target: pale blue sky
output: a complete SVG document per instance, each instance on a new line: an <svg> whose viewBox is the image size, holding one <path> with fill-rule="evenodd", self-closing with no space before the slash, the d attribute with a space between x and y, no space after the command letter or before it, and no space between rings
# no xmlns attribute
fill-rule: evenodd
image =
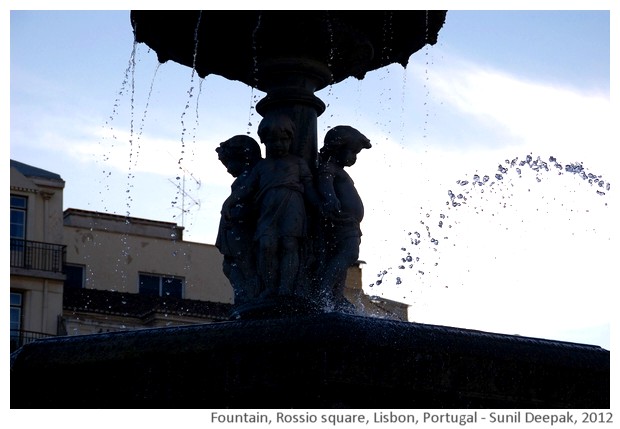
<svg viewBox="0 0 620 429"><path fill-rule="evenodd" d="M350 170L367 208L361 256L367 292L410 302L414 321L610 346L611 289L617 282L612 257L615 247L612 211L617 209L615 197L616 160L611 156L613 123L610 114L610 13L606 11L450 11L436 45L413 55L406 71L397 65L371 73L362 81L349 80L317 94L329 107L319 119L320 138L330 126L348 123L366 134L374 144ZM208 76L202 83L189 69L170 63L157 68L155 56L142 45L137 46L135 72L126 76L135 83L133 109L130 101L131 85L123 83L133 47L129 11L11 11L10 24L10 157L58 173L66 180L65 206L184 223L187 240L214 243L220 204L227 195L231 179L219 163L213 149L226 138L249 131L255 137L258 120L252 106L262 95L239 83ZM483 194L471 187L468 207L448 208L448 190L463 191L458 179L472 180L473 174L495 176L498 163L517 157L522 161L529 152L546 160L553 154L562 164L579 162L612 185L604 197L596 194L597 189L571 175L544 174L519 177L511 170L506 179ZM426 243L410 249L408 232L424 232L427 225L440 241L439 247ZM401 256L408 252L421 259L413 270L398 270ZM178 161L182 147L187 154L183 163L186 198L176 187L182 184ZM368 287L382 269L389 271L381 286ZM441 215L448 216L443 230L436 229ZM181 219L179 206L184 203L188 211ZM182 133L182 120L189 130Z"/></svg>

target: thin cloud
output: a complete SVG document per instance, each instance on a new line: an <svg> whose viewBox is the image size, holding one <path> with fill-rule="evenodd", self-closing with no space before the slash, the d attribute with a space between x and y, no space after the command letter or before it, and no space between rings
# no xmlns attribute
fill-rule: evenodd
<svg viewBox="0 0 620 429"><path fill-rule="evenodd" d="M574 153L582 149L585 143L603 147L610 143L611 129L611 103L608 95L594 94L584 90L563 87L525 80L505 72L481 67L468 62L460 61L452 63L448 61L433 71L432 76L426 83L433 94L445 104L454 108L481 123L494 123L506 134L525 145L535 145L567 151Z"/></svg>

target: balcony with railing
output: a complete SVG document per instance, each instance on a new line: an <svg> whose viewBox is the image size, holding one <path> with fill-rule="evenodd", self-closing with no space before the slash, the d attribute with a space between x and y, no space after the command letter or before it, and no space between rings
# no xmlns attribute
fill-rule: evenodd
<svg viewBox="0 0 620 429"><path fill-rule="evenodd" d="M29 270L36 270L55 273L62 273L66 258L66 246L57 244L19 239L11 238L10 251L10 264L11 268L19 268Z"/></svg>
<svg viewBox="0 0 620 429"><path fill-rule="evenodd" d="M11 329L10 340L10 351L11 353L16 350L20 347L24 345L34 341L38 339L45 338L53 337L54 335L38 332L29 331L23 330L17 330Z"/></svg>

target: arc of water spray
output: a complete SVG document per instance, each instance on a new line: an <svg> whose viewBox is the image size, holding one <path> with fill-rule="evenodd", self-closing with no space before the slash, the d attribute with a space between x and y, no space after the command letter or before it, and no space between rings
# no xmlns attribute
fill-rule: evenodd
<svg viewBox="0 0 620 429"><path fill-rule="evenodd" d="M595 189L598 195L605 196L611 189L611 184L600 175L588 171L581 162L563 164L553 156L548 157L548 162L539 156L534 158L530 153L521 160L517 157L510 159L506 159L503 163L499 163L495 174L472 174L471 179L460 179L455 182L463 191L449 189L447 193L449 198L445 203L448 210L455 210L468 204L468 195L474 191L484 194L485 189L492 191L494 187L502 184L513 169L521 178L524 170L528 169L535 173L536 182L541 182L540 174L544 172L550 173L555 171L559 175L569 176L565 173L571 173L586 182ZM426 233L424 238L418 231L408 233L411 245L418 248L426 238L432 245L432 249L437 251L439 242L434 236L428 224L432 210L426 214L427 220L421 220L420 224L425 227ZM414 269L424 262L419 256L414 257L404 246L401 251L406 252L406 256L402 257L398 266L398 270ZM392 267L379 271L376 280L368 286L370 287L385 285L386 276L392 271ZM443 230L444 227L452 228L452 224L447 224L448 215L442 212L436 225ZM403 283L401 277L396 277L395 282L397 286ZM424 271L418 269L418 274L425 275ZM459 222L453 219L451 223L458 224ZM433 265L438 267L438 261ZM503 203L504 209L507 203ZM445 235L444 240L449 239Z"/></svg>

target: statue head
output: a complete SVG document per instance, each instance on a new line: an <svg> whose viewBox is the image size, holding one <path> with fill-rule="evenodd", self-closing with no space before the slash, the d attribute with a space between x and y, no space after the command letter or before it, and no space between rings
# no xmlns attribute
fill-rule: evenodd
<svg viewBox="0 0 620 429"><path fill-rule="evenodd" d="M233 177L237 177L246 171L249 171L261 158L261 154L259 145L252 137L245 135L237 135L221 143L216 149L219 159Z"/></svg>
<svg viewBox="0 0 620 429"><path fill-rule="evenodd" d="M272 156L277 157L288 154L295 132L295 123L286 115L279 114L277 115L270 115L264 118L260 123L257 131L262 143L265 144L267 155L268 157Z"/></svg>
<svg viewBox="0 0 620 429"><path fill-rule="evenodd" d="M337 162L342 166L350 166L355 163L357 154L363 149L367 149L371 148L370 140L359 131L352 127L344 125L339 125L329 130L326 134L324 140L324 145L319 152L320 160L323 162L330 160Z"/></svg>

